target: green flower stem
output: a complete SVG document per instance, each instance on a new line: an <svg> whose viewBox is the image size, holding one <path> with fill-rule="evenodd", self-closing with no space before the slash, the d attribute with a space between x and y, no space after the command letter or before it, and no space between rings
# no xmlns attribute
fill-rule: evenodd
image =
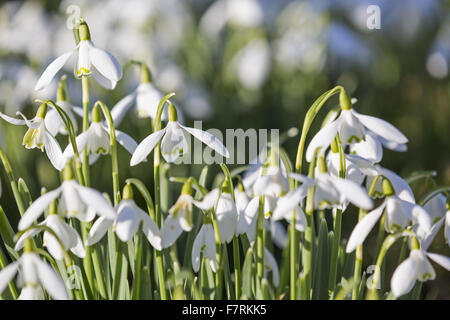
<svg viewBox="0 0 450 320"><path fill-rule="evenodd" d="M296 290L297 286L297 282L298 266L297 268L298 261L297 244L296 246L297 241L297 237L295 225L295 211L293 211L290 226L290 239L289 237L290 245L290 300L297 300Z"/></svg>
<svg viewBox="0 0 450 320"><path fill-rule="evenodd" d="M239 299L241 295L241 288L242 286L241 281L240 266L239 243L239 238L235 235L233 238L233 259L234 263L235 285L235 293L236 299ZM225 164L220 164L221 168L225 176L228 181L229 191L232 196L234 202L236 201L234 193L234 189L230 172L228 168Z"/></svg>
<svg viewBox="0 0 450 320"><path fill-rule="evenodd" d="M13 192L13 195L15 199L20 214L22 217L25 211L25 210L21 196L18 190L17 184L14 177L10 163L6 155L0 147L0 158L2 162L9 181Z"/></svg>
<svg viewBox="0 0 450 320"><path fill-rule="evenodd" d="M353 276L354 281L354 285L352 291L352 300L356 300L358 297L358 293L359 283L361 278L361 274L363 258L363 244L362 244L357 247L355 254L354 277ZM376 176L371 185L369 191L369 196L373 196L375 189L376 184L379 179L382 177L380 176ZM358 222L367 214L366 210L359 208Z"/></svg>
<svg viewBox="0 0 450 320"><path fill-rule="evenodd" d="M156 223L160 229L163 221L160 206L160 143L154 148L154 189L155 193L154 195L155 217ZM161 299L163 300L167 300L167 296L165 280L165 272L163 262L163 252L161 251L155 250L155 256L157 264L158 279ZM158 106L153 132L159 131L161 128L161 118L164 107L168 99L174 95L174 93L171 93L162 98Z"/></svg>
<svg viewBox="0 0 450 320"><path fill-rule="evenodd" d="M334 209L334 224L333 228L334 232L332 252L331 259L330 272L328 289L329 289L331 299L333 298L336 285L336 281L338 261L338 257L340 242L341 235L342 215L342 210L338 209Z"/></svg>
<svg viewBox="0 0 450 320"><path fill-rule="evenodd" d="M112 169L113 189L114 205L118 205L120 193L119 188L119 171L117 151L117 144L115 130L113 120L109 110L105 104L98 100L95 105L99 105L108 124L110 132L110 145L111 153Z"/></svg>
<svg viewBox="0 0 450 320"><path fill-rule="evenodd" d="M136 237L136 250L135 271L134 286L133 295L133 299L136 300L140 300L141 296L141 287L142 271L142 267L143 245L143 238L142 233L138 233Z"/></svg>
<svg viewBox="0 0 450 320"><path fill-rule="evenodd" d="M304 236L304 243L302 249L303 273L303 278L305 286L305 299L309 301L311 294L311 278L313 250L314 232L314 220L313 216L314 208L314 192L315 188L313 186L309 188L307 193L305 213L307 221L307 225ZM313 159L310 164L309 169L309 177L314 179L314 172L316 164L317 152L315 152Z"/></svg>
<svg viewBox="0 0 450 320"><path fill-rule="evenodd" d="M375 254L373 262L374 265L376 262L377 257L380 251L383 240L385 233L385 226L384 228L386 218L385 214L383 214L379 222L379 226L378 230L376 247Z"/></svg>
<svg viewBox="0 0 450 320"><path fill-rule="evenodd" d="M72 146L74 151L75 167L76 169L77 179L81 185L85 185L82 169L82 165L80 159L79 151L76 142L76 134L73 123L70 118L67 114L61 107L51 100L44 101L53 106L57 111L63 120L65 124L68 134L69 138L69 142Z"/></svg>
<svg viewBox="0 0 450 320"><path fill-rule="evenodd" d="M264 196L260 196L259 201L259 205L257 221L257 236L256 243L257 247L256 253L257 271L257 275L260 282L264 276L264 200Z"/></svg>
<svg viewBox="0 0 450 320"><path fill-rule="evenodd" d="M326 92L319 97L313 104L309 109L305 117L303 125L302 132L298 147L295 166L295 171L300 174L302 170L302 165L304 148L307 134L313 121L315 117L327 100L335 94L344 88L340 86L336 86L336 87Z"/></svg>
<svg viewBox="0 0 450 320"><path fill-rule="evenodd" d="M97 281L97 287L100 295L102 299L107 299L107 293L106 286L104 278L104 270L102 267L99 256L98 247L95 247L91 252L93 265L96 279Z"/></svg>
<svg viewBox="0 0 450 320"><path fill-rule="evenodd" d="M215 298L217 299L221 299L222 295L222 289L223 285L222 280L223 276L222 263L222 252L220 236L219 227L216 214L214 208L211 211L211 218L215 234L216 248L216 266L217 264L215 277L216 289L216 294Z"/></svg>
<svg viewBox="0 0 450 320"><path fill-rule="evenodd" d="M383 261L386 254L390 247L399 239L405 236L414 235L409 231L406 230L401 232L387 236L385 240L384 240L377 258L375 271L372 280L372 284L373 288L369 290L366 296L366 300L378 300L378 293L376 287L380 284L381 276L381 270Z"/></svg>
<svg viewBox="0 0 450 320"><path fill-rule="evenodd" d="M120 239L116 236L115 235L116 257L116 263L114 273L113 283L112 298L114 299L119 299L121 280L122 271L123 260L124 256L125 246Z"/></svg>
<svg viewBox="0 0 450 320"><path fill-rule="evenodd" d="M330 297L333 298L335 292L336 284L337 271L338 261L338 256L340 244L341 236L342 214L342 209L334 209L334 227L333 225L334 232L333 245L332 250L330 271L329 282L328 288L330 293ZM340 160L339 177L343 179L344 177L345 179L346 171L345 157L343 147L338 134L335 140L338 146L340 156Z"/></svg>
<svg viewBox="0 0 450 320"><path fill-rule="evenodd" d="M240 265L239 244L239 238L235 235L233 239L233 250L234 270L235 290L236 299L239 299L241 295L241 284Z"/></svg>
<svg viewBox="0 0 450 320"><path fill-rule="evenodd" d="M89 90L88 79L86 76L82 76L81 80L82 82L82 96L83 118L83 124L82 129L84 133L88 128L89 126ZM88 156L85 148L85 152L83 154L82 168L84 179L85 185L88 186L90 185L89 169L89 165Z"/></svg>

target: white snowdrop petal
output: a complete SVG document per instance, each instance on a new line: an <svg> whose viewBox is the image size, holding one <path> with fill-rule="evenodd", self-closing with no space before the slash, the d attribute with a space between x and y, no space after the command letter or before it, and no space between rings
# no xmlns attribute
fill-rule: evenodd
<svg viewBox="0 0 450 320"><path fill-rule="evenodd" d="M193 203L194 204L199 208L203 210L211 210L214 206L216 203L218 199L220 194L220 190L217 188L215 188L205 195L201 201L198 201L194 200Z"/></svg>
<svg viewBox="0 0 450 320"><path fill-rule="evenodd" d="M9 123L10 123L14 125L26 125L26 121L24 120L14 118L6 115L0 112L0 117Z"/></svg>
<svg viewBox="0 0 450 320"><path fill-rule="evenodd" d="M204 230L204 226L202 226L193 243L192 250L191 260L193 269L194 272L198 272L200 267L201 251L201 249L204 244L204 235L203 237Z"/></svg>
<svg viewBox="0 0 450 320"><path fill-rule="evenodd" d="M65 162L63 156L63 154L59 145L55 138L50 134L46 132L45 135L44 141L44 145L45 151L50 161L55 168L59 171L60 171L64 168Z"/></svg>
<svg viewBox="0 0 450 320"><path fill-rule="evenodd" d="M145 235L152 246L157 250L161 251L162 249L162 240L161 233L158 227L152 218L144 211L137 207L136 206L136 210L139 215L140 215L143 222L142 229Z"/></svg>
<svg viewBox="0 0 450 320"><path fill-rule="evenodd" d="M335 178L331 180L333 184L339 191L339 192L345 196L345 198L358 207L366 210L370 210L373 206L373 202L365 190L359 185L352 181L338 178Z"/></svg>
<svg viewBox="0 0 450 320"><path fill-rule="evenodd" d="M164 222L163 226L161 230L162 240L162 248L166 248L171 246L178 238L182 233L183 231L178 221L171 216L169 215L164 221Z"/></svg>
<svg viewBox="0 0 450 320"><path fill-rule="evenodd" d="M61 187L46 193L34 201L26 211L22 217L19 222L18 229L21 231L27 228L32 225L35 220L41 216L43 212L50 204L54 200L60 195L61 191Z"/></svg>
<svg viewBox="0 0 450 320"><path fill-rule="evenodd" d="M391 281L391 289L393 293L397 298L411 291L417 279L417 275L416 262L414 257L410 257L403 261L397 268L394 272Z"/></svg>
<svg viewBox="0 0 450 320"><path fill-rule="evenodd" d="M446 256L438 254L432 253L426 253L428 257L441 266L447 270L450 271L450 258Z"/></svg>
<svg viewBox="0 0 450 320"><path fill-rule="evenodd" d="M136 102L136 95L137 95L136 91L135 91L121 99L111 110L111 115L115 127L118 127L122 121L126 113L132 105L133 106Z"/></svg>
<svg viewBox="0 0 450 320"><path fill-rule="evenodd" d="M138 145L136 141L130 136L123 132L118 130L115 130L116 138L117 142L123 146L130 154L133 154L135 151Z"/></svg>
<svg viewBox="0 0 450 320"><path fill-rule="evenodd" d="M37 83L34 89L36 91L38 91L46 87L52 80L56 74L64 65L72 55L75 51L75 49L63 54L57 58L49 65L47 67L42 74Z"/></svg>
<svg viewBox="0 0 450 320"><path fill-rule="evenodd" d="M279 283L279 277L280 277L277 263L271 252L264 247L264 263L267 268L272 271L272 277L274 286L277 287Z"/></svg>
<svg viewBox="0 0 450 320"><path fill-rule="evenodd" d="M179 126L211 148L221 155L227 158L231 157L230 156L229 152L227 149L219 139L213 135L205 131L199 129L188 127L182 126L184 125L179 124Z"/></svg>
<svg viewBox="0 0 450 320"><path fill-rule="evenodd" d="M176 122L170 121L167 126L166 133L162 139L161 144L161 153L164 158L168 163L172 163L176 161L180 157L187 153L189 150L188 144L183 130L178 126Z"/></svg>
<svg viewBox="0 0 450 320"><path fill-rule="evenodd" d="M16 273L18 269L20 262L21 261L17 261L12 263L11 263L1 270L0 271L0 293L2 293L5 289L9 282L12 280Z"/></svg>
<svg viewBox="0 0 450 320"><path fill-rule="evenodd" d="M88 236L86 240L86 246L90 246L98 242L106 233L109 228L113 223L114 222L113 220L106 217L99 217L92 226L89 232Z"/></svg>
<svg viewBox="0 0 450 320"><path fill-rule="evenodd" d="M36 268L37 274L40 282L49 294L53 298L57 300L68 300L69 298L68 294L63 281L57 273L46 263L40 260L37 256L33 256L33 261Z"/></svg>
<svg viewBox="0 0 450 320"><path fill-rule="evenodd" d="M99 72L106 78L116 82L120 80L122 76L122 70L120 65L114 56L113 56L108 52L104 50L98 48L90 44L89 51L89 56L92 64L96 69Z"/></svg>
<svg viewBox="0 0 450 320"><path fill-rule="evenodd" d="M77 149L81 157L81 153L84 149L87 143L89 136L89 131L85 131L76 137L75 141L77 146ZM72 144L70 143L66 148L63 153L63 158L68 159L74 157L74 152Z"/></svg>
<svg viewBox="0 0 450 320"><path fill-rule="evenodd" d="M76 189L80 197L85 204L89 207L95 209L96 213L103 216L109 217L110 219L114 219L115 215L115 211L108 201L103 196L100 192L94 189L86 187L76 184Z"/></svg>
<svg viewBox="0 0 450 320"><path fill-rule="evenodd" d="M130 166L134 166L142 162L155 147L159 142L165 133L166 132L166 128L163 129L158 131L157 131L148 136L139 144L134 152L130 161Z"/></svg>
<svg viewBox="0 0 450 320"><path fill-rule="evenodd" d="M359 119L364 126L377 135L389 141L392 141L401 144L407 143L408 141L407 137L395 127L389 123L379 118L374 117L360 114L352 110L353 114Z"/></svg>
<svg viewBox="0 0 450 320"><path fill-rule="evenodd" d="M324 148L328 147L335 137L337 133L339 124L339 119L338 119L324 126L313 138L309 144L306 153L306 160L310 163L317 148Z"/></svg>
<svg viewBox="0 0 450 320"><path fill-rule="evenodd" d="M124 242L128 242L136 233L138 229L141 219L141 217L137 214L132 206L127 204L123 204L119 206L119 212L115 222L115 231L120 240Z"/></svg>
<svg viewBox="0 0 450 320"><path fill-rule="evenodd" d="M370 212L358 222L351 234L346 247L346 252L349 253L355 250L359 245L363 243L367 236L375 225L381 216L385 207L385 202L377 208Z"/></svg>
<svg viewBox="0 0 450 320"><path fill-rule="evenodd" d="M108 78L104 77L101 73L97 72L94 72L93 75L94 79L103 87L106 89L111 90L113 90L116 86L117 82Z"/></svg>

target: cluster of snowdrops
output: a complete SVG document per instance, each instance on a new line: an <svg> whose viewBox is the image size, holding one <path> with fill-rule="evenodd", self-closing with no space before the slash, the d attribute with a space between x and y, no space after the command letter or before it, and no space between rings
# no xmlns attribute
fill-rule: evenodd
<svg viewBox="0 0 450 320"><path fill-rule="evenodd" d="M213 188L206 187L207 165L198 177L171 177L171 183L182 183L181 194L166 213L161 209L161 163L173 164L189 150L187 139L194 137L225 158L231 155L221 141L208 132L185 126L178 119L177 108L170 100L174 93L165 96L152 85L150 71L145 63L135 62L141 70L139 87L110 109L102 102L89 103L89 81L95 81L111 91L122 76L122 68L112 55L93 44L86 21L80 19L74 27L75 48L61 55L46 68L36 85L35 91L47 87L66 63L76 55L74 71L82 86L82 107L73 106L68 95L65 75L60 78L55 100L39 100L36 115L31 120L18 111L19 118L0 113L1 118L11 124L27 127L22 146L28 149L37 148L44 152L55 169L61 172L61 186L53 190L44 190L41 196L32 200L22 179L16 180L6 154L0 150L0 157L9 180L20 217L17 229L11 226L8 218L17 213L0 211L0 234L3 242L0 265L0 293L4 299L309 299L361 299L396 298L410 294L420 295L421 283L435 278L433 262L450 271L450 258L427 250L442 228L448 244L450 222L449 187L433 188L418 202L407 182L392 171L380 165L384 148L405 152L408 140L400 131L386 121L355 111L345 89L338 86L326 92L315 101L305 116L295 163L291 162L283 148L272 140L257 161L249 167L230 172L225 164L219 164L224 178ZM131 154L129 166L142 165L153 169L154 178L151 192L138 178L128 178L120 185L117 149L119 144ZM102 156L111 157L112 196L90 187L90 167ZM134 106L139 116L149 118L149 135L139 143L118 128L125 115ZM389 290L382 292L379 285L385 276L383 261L389 249L399 239L403 241L402 258L391 276ZM339 106L332 109L325 118L321 128L305 147L307 135L313 121L328 99L339 94ZM358 221L348 239L341 239L342 214L351 206L359 208ZM364 248L377 257L375 271L369 282L362 269ZM176 244L184 232L190 233L185 247L189 270L179 261ZM365 239L379 223L377 247L364 247ZM342 257L353 266L353 277L347 282L342 276ZM66 136L68 143L64 151L56 139L57 135ZM283 248L282 262L274 255L273 244ZM134 201L139 193L146 205L143 209ZM332 214L333 230L329 232L326 216Z"/></svg>

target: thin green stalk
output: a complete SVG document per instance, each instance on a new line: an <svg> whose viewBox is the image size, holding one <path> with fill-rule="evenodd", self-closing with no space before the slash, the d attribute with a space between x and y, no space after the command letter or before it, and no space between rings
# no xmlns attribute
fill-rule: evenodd
<svg viewBox="0 0 450 320"><path fill-rule="evenodd" d="M135 271L135 275L134 284L135 282L133 293L133 298L136 300L140 300L141 296L141 282L142 266L143 244L143 238L142 233L138 233L136 237L137 241L136 242L136 252Z"/></svg>
<svg viewBox="0 0 450 320"><path fill-rule="evenodd" d="M256 255L257 269L257 275L260 282L263 278L264 274L264 196L260 196L259 201L259 205L257 221L257 237L256 241L257 247Z"/></svg>
<svg viewBox="0 0 450 320"><path fill-rule="evenodd" d="M297 173L301 173L302 169L303 153L306 140L307 134L313 121L315 117L327 100L339 91L344 89L340 86L336 86L336 87L326 92L319 97L313 104L309 109L305 117L304 124L303 122L302 132L298 147L295 166L295 170Z"/></svg>
<svg viewBox="0 0 450 320"><path fill-rule="evenodd" d="M239 240L237 236L235 235L233 239L233 251L234 269L235 291L236 299L239 299L241 295L241 284L240 265L239 244Z"/></svg>
<svg viewBox="0 0 450 320"><path fill-rule="evenodd" d="M296 292L297 284L297 278L298 270L297 265L298 261L297 256L298 256L297 251L297 238L295 224L295 211L293 211L290 226L290 239L289 237L290 243L290 300L297 300Z"/></svg>
<svg viewBox="0 0 450 320"><path fill-rule="evenodd" d="M82 129L84 133L89 127L89 90L88 77L82 76L81 80L82 82L82 96L83 118L83 124ZM85 185L88 186L90 185L89 169L89 165L88 156L86 148L83 154L82 168L84 179Z"/></svg>
<svg viewBox="0 0 450 320"><path fill-rule="evenodd" d="M0 147L0 158L2 162L4 167L12 189L14 198L16 202L20 214L22 217L25 211L25 210L22 199L15 180L14 177L10 163L6 155Z"/></svg>
<svg viewBox="0 0 450 320"><path fill-rule="evenodd" d="M330 298L333 298L336 285L337 268L338 262L338 257L340 242L341 234L342 214L342 210L338 209L334 209L335 213L334 218L334 227L333 225L334 232L333 245L332 250L330 270L329 283L328 287L330 294Z"/></svg>
<svg viewBox="0 0 450 320"><path fill-rule="evenodd" d="M222 263L222 255L220 235L218 222L217 219L214 208L211 211L211 218L215 235L216 247L216 263L217 265L215 277L216 289L216 294L215 298L217 299L221 299L222 293L222 284L223 286L222 280L223 276Z"/></svg>
<svg viewBox="0 0 450 320"><path fill-rule="evenodd" d="M97 287L100 295L102 299L107 299L107 293L106 286L104 278L104 271L101 265L101 264L98 251L98 247L95 247L91 252L93 265L96 279L97 281Z"/></svg>
<svg viewBox="0 0 450 320"><path fill-rule="evenodd" d="M155 195L154 193L155 219L158 226L160 229L162 226L162 216L160 208L161 204L160 203L160 144L158 143L154 150L154 187ZM157 264L158 279L161 298L163 300L167 300L167 296L165 280L165 272L163 262L163 252L156 250L155 252L155 256ZM155 132L161 129L161 118L164 107L168 99L174 95L174 93L171 93L162 98L158 106L156 117L153 130Z"/></svg>
<svg viewBox="0 0 450 320"><path fill-rule="evenodd" d="M314 219L313 215L314 209L314 195L315 189L313 185L308 189L306 201L305 213L307 221L307 225L304 236L304 244L302 248L303 275L305 287L305 299L309 300L311 295L312 265L313 250L314 232ZM314 179L314 172L316 165L317 152L316 152L310 164L309 169L309 177Z"/></svg>
<svg viewBox="0 0 450 320"><path fill-rule="evenodd" d="M375 254L373 262L375 265L377 257L380 251L381 245L382 245L385 232L385 226L384 228L385 222L385 214L383 214L379 222L379 227L377 236L377 240Z"/></svg>
<svg viewBox="0 0 450 320"><path fill-rule="evenodd" d="M120 239L116 236L115 235L116 247L116 263L114 273L113 285L112 296L113 299L117 299L119 298L121 281L122 279L121 274L122 276L122 269L124 254L124 245Z"/></svg>
<svg viewBox="0 0 450 320"><path fill-rule="evenodd" d="M361 274L363 258L363 244L362 244L357 247L355 254L354 277L353 276L354 281L354 285L352 291L352 300L356 300L358 298L359 292L358 293L359 283L361 278ZM376 176L372 183L368 192L369 196L373 196L377 182L381 177L382 176ZM367 214L366 210L359 208L358 222Z"/></svg>
<svg viewBox="0 0 450 320"><path fill-rule="evenodd" d="M384 240L377 258L376 266L371 285L372 285L367 294L366 297L367 300L378 300L378 294L377 289L380 285L382 278L381 270L383 261L386 254L389 249L396 241L402 237L407 236L413 234L409 231L405 231L394 234L387 236L385 240Z"/></svg>

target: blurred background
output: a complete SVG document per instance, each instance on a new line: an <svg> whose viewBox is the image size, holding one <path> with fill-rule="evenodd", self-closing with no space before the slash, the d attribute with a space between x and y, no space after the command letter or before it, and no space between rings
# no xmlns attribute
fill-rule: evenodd
<svg viewBox="0 0 450 320"><path fill-rule="evenodd" d="M66 1L43 1L3 1L0 5L0 110L10 116L21 110L29 117L33 117L37 106L35 98L55 99L57 81L41 93L32 91L40 74L53 59L74 47L72 31L67 25L78 12L89 23L93 44L112 53L124 68L124 75L114 91L107 91L91 81L91 102L101 99L110 107L137 87L139 80L138 68L129 64L129 60L143 60L150 66L155 86L163 93L176 92L175 100L183 113L186 124L192 126L192 120L203 120L204 128L276 128L283 132L292 127L301 128L306 111L319 95L338 84L359 100L355 106L358 111L385 119L404 132L409 139L408 152L400 153L385 150L382 165L405 177L417 170L437 170L436 184L450 185L450 85L448 76L450 59L450 1L426 0L378 1L350 0L333 1L247 0L192 0ZM38 196L41 185L51 189L59 184L58 174L39 150L27 150L20 145L26 129L0 121L0 143L10 159L16 176L24 178L33 196ZM425 283L424 298L450 298L450 276L437 266L438 281ZM132 111L119 128L128 133L139 142L150 133L150 120L138 119ZM104 156L92 169L92 184L102 190L110 190L110 160ZM67 74L71 101L75 105L81 105L81 83L73 77L72 65L68 63L63 71ZM128 176L140 177L151 186L152 167L143 165L131 169L121 165L121 183ZM369 29L367 8L374 4L380 6L381 29ZM16 209L2 170L3 195L0 201L7 213ZM181 166L168 169L170 175L198 174L201 168ZM288 140L284 145L291 158L295 157L299 136ZM434 252L449 254L447 245L441 239L434 244ZM426 185L420 182L412 187L420 199ZM129 154L120 149L120 161L124 164L129 162ZM350 227L357 220L354 215L348 218ZM61 146L66 147L66 138L60 137ZM336 97L327 104L338 103ZM312 129L317 132L319 120ZM344 230L344 238L352 230Z"/></svg>

